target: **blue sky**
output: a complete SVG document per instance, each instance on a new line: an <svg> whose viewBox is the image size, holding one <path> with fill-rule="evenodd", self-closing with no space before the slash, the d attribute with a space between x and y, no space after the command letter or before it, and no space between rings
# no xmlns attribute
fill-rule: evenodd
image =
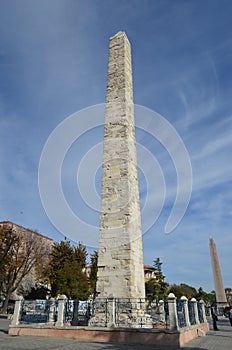
<svg viewBox="0 0 232 350"><path fill-rule="evenodd" d="M166 279L171 283L185 283L211 291L214 287L211 269L208 244L209 236L213 236L217 245L226 287L232 287L231 267L232 227L231 189L232 113L232 22L232 2L224 0L191 0L95 1L54 0L46 1L1 1L0 24L0 133L1 137L0 160L0 220L9 220L47 235L55 240L63 239L63 235L51 224L41 203L38 186L38 167L43 148L49 136L57 126L69 116L78 111L105 102L109 37L121 30L126 32L132 46L133 60L134 102L161 114L176 130L186 146L191 160L193 175L193 187L190 203L183 219L172 233L164 234L164 227L174 203L176 190L176 172L171 159L159 142L140 130L136 131L137 141L157 159L164 174L166 189L164 204L159 218L143 236L144 252L144 262L149 265L157 257L161 258ZM88 225L94 227L96 246L99 221L99 215L101 172L98 163L92 180L87 165L83 164L89 151L101 156L103 128L99 126L83 135L73 144L65 158L62 170L62 184L65 197L73 211ZM138 149L141 205L145 206L146 195L154 206L142 211L143 226L154 214L156 202L159 197L159 186L152 185L149 179L149 153L146 154L147 163L140 166L143 160ZM74 237L68 231L76 231L76 240L85 243L84 237L88 235L88 230L81 226L71 227L67 226L66 237ZM91 209L86 203L93 199L95 209ZM80 115L79 128L86 122ZM54 206L59 213L59 204L54 202ZM79 180L79 188L77 184L77 175L83 176ZM89 199L81 198L80 192ZM93 188L95 193L92 199Z"/></svg>

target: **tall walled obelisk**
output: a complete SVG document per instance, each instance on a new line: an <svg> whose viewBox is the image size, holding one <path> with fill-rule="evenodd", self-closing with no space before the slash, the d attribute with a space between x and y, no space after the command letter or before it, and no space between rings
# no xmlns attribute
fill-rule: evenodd
<svg viewBox="0 0 232 350"><path fill-rule="evenodd" d="M216 301L219 306L224 306L228 305L225 293L224 284L223 282L221 269L217 251L216 245L212 237L209 239L210 252L212 267L214 282L216 298Z"/></svg>
<svg viewBox="0 0 232 350"><path fill-rule="evenodd" d="M106 101L102 181L102 195L100 221L100 233L98 257L98 270L97 291L99 298L145 298L142 241L140 207L139 196L135 133L132 76L131 51L129 40L123 31L110 38L108 69L108 79Z"/></svg>

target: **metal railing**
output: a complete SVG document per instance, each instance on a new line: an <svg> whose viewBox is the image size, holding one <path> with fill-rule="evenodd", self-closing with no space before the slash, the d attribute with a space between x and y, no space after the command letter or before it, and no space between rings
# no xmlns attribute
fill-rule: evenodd
<svg viewBox="0 0 232 350"><path fill-rule="evenodd" d="M114 324L116 327L120 327L159 328L168 328L168 322L169 318L168 309L168 303L163 301L158 303L152 301L144 298L97 298L93 304L93 317L96 316L96 324L100 324L101 326L105 327L110 324ZM94 325L94 320L91 324Z"/></svg>
<svg viewBox="0 0 232 350"><path fill-rule="evenodd" d="M58 298L58 300L53 299L47 300L37 300L31 301L20 299L16 301L14 315L12 323L16 325L21 324L50 324L54 326L85 326L110 327L108 326L131 328L151 328L176 329L187 327L206 322L205 310L205 306L202 301L198 303L194 300L189 301L184 297L177 301L174 295L170 294L167 301L160 300L159 302L142 298L104 298L106 299L97 298L94 302L74 300L69 300L63 295Z"/></svg>
<svg viewBox="0 0 232 350"><path fill-rule="evenodd" d="M184 304L183 300L177 300L176 303L177 310L178 324L179 328L183 328L186 327L186 317L184 308Z"/></svg>
<svg viewBox="0 0 232 350"><path fill-rule="evenodd" d="M91 304L93 304L89 301L80 301L77 299L73 300L67 300L65 304L64 317L64 323L67 324L67 323L73 326L86 326L88 325L88 321L91 315Z"/></svg>
<svg viewBox="0 0 232 350"><path fill-rule="evenodd" d="M196 324L196 320L194 306L194 302L190 301L188 301L188 306L189 316L190 324L192 325Z"/></svg>
<svg viewBox="0 0 232 350"><path fill-rule="evenodd" d="M201 303L197 303L198 311L199 322L202 323L204 323L203 309L203 305Z"/></svg>
<svg viewBox="0 0 232 350"><path fill-rule="evenodd" d="M33 301L27 300L23 300L21 306L21 310L19 322L22 324L35 323L47 323L49 319L50 307L50 301L48 300L31 300Z"/></svg>

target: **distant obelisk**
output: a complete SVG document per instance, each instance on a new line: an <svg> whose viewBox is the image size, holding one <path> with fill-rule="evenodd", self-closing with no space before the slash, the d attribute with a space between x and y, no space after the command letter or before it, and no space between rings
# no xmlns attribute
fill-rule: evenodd
<svg viewBox="0 0 232 350"><path fill-rule="evenodd" d="M129 40L124 32L119 32L110 39L108 70L108 79L106 99L103 160L102 189L100 224L100 233L98 257L98 276L96 288L99 298L145 298L143 260L140 206L139 196L135 133L131 54L131 50Z"/></svg>
<svg viewBox="0 0 232 350"><path fill-rule="evenodd" d="M225 306L228 304L227 302L222 276L219 259L218 256L216 245L212 237L211 237L209 241L211 259L212 267L214 282L216 297L216 301L219 307L220 306Z"/></svg>

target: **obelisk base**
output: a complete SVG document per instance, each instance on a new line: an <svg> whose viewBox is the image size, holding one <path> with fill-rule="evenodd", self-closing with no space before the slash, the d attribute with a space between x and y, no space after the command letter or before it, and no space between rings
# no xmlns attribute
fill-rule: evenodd
<svg viewBox="0 0 232 350"><path fill-rule="evenodd" d="M146 304L144 299L114 298L100 298L95 300L94 305L94 313L90 320L88 324L89 326L98 327L104 327L113 328L117 327L130 328L152 328L152 320L151 316L146 313Z"/></svg>

